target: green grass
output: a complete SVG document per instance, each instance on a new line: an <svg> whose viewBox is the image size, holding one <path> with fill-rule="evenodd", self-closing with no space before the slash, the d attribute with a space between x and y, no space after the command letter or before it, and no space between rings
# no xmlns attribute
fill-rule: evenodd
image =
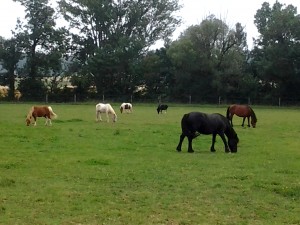
<svg viewBox="0 0 300 225"><path fill-rule="evenodd" d="M29 109L30 104L0 104L0 224L107 224L111 225L136 224L167 224L171 225L198 224L281 224L300 224L300 145L299 136L300 132L299 109L281 108L253 107L258 118L257 129L240 127L242 119L234 116L233 123L240 140L237 154L225 154L222 140L217 136L216 153L210 153L211 136L199 136L193 143L195 153L191 154L187 153L187 139L183 144L181 153L176 152L180 131L180 121L183 114L191 111L216 112L225 114L226 107L203 106L171 105L167 114L157 115L155 105L134 105L133 114L119 114L119 104L112 104L118 115L118 123L95 122L95 105L52 105L53 110L59 115L51 127L44 126L44 119L39 118L36 126L25 127L25 117Z"/></svg>

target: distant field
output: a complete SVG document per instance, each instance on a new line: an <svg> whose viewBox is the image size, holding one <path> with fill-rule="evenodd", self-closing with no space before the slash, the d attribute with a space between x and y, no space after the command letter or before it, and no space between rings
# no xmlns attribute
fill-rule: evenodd
<svg viewBox="0 0 300 225"><path fill-rule="evenodd" d="M187 153L187 140L184 141L181 154L175 151L180 133L180 121L183 114L191 111L218 112L225 115L226 106L182 105L171 105L166 114L158 115L156 111L156 105L145 104L137 105L133 104L133 114L119 114L119 104L112 104L118 115L118 123L95 122L95 105L90 104L80 105L53 104L52 109L59 115L51 127L45 127L43 118L39 118L36 127L26 127L25 118L31 104L0 104L0 224L7 225L22 224L86 224L90 225L103 224L113 225L138 224L166 224L170 225L211 224L261 225L270 224L300 224L300 108L283 108L253 107L258 119L257 128L241 128L242 118L233 117L234 130L238 133L240 141L237 154L225 154L222 140L217 136L216 153L210 153L211 136L199 136L193 143L195 153L191 154Z"/></svg>

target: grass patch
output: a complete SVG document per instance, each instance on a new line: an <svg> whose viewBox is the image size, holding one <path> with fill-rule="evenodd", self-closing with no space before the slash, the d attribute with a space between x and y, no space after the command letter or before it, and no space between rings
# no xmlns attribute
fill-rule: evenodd
<svg viewBox="0 0 300 225"><path fill-rule="evenodd" d="M36 127L25 125L25 116L30 104L1 104L0 119L1 130L0 149L0 224L109 224L113 225L136 224L246 224L299 224L299 187L300 155L299 150L300 142L298 138L300 125L298 109L282 108L253 107L258 118L257 128L241 128L242 119L234 116L233 123L240 140L237 154L225 154L222 140L217 136L216 153L210 153L211 136L202 135L193 141L195 154L187 154L187 140L183 141L182 152L178 153L175 149L179 141L180 129L180 121L184 112L199 111L210 113L217 112L225 114L227 106L179 105L170 105L167 114L157 114L155 105L134 105L134 112L130 114L119 114L117 123L95 122L95 105L66 105L62 104L52 105L53 110L58 115L58 119L52 121L53 126L44 126L44 118L39 118ZM112 106L116 109L120 106L116 104Z"/></svg>

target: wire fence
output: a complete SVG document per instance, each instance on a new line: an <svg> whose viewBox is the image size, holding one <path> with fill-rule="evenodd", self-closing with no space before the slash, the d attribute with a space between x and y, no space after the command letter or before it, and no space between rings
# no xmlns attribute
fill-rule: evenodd
<svg viewBox="0 0 300 225"><path fill-rule="evenodd" d="M204 98L200 100L196 98L194 100L193 96L188 96L184 99L179 100L175 98L167 97L160 96L148 97L129 95L108 95L82 96L77 94L59 95L47 95L23 97L18 100L21 102L33 102L56 103L77 103L92 102L115 103L127 102L134 103L152 103L156 104L163 103L186 104L207 104L218 105L241 104L258 105L283 106L300 106L300 98L261 98L241 98L237 97L235 98L231 98L220 96L216 98ZM7 98L1 98L0 101L2 102L9 101Z"/></svg>

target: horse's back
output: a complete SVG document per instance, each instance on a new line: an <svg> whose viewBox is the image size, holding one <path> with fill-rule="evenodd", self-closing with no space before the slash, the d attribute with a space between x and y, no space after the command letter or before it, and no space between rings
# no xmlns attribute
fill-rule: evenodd
<svg viewBox="0 0 300 225"><path fill-rule="evenodd" d="M196 131L203 134L211 134L219 131L224 131L229 125L228 120L223 115L216 113L212 114L208 114L200 112L191 112L189 113L184 115L181 123L183 132L187 132L187 129L192 132L196 132Z"/></svg>
<svg viewBox="0 0 300 225"><path fill-rule="evenodd" d="M50 106L50 110L48 106L33 106L33 110L32 110L34 115L38 116L39 117L49 115L51 108Z"/></svg>
<svg viewBox="0 0 300 225"><path fill-rule="evenodd" d="M231 105L229 109L231 114L233 115L234 114L241 117L247 117L251 115L252 111L251 107L248 105L243 105L233 104L235 105Z"/></svg>

